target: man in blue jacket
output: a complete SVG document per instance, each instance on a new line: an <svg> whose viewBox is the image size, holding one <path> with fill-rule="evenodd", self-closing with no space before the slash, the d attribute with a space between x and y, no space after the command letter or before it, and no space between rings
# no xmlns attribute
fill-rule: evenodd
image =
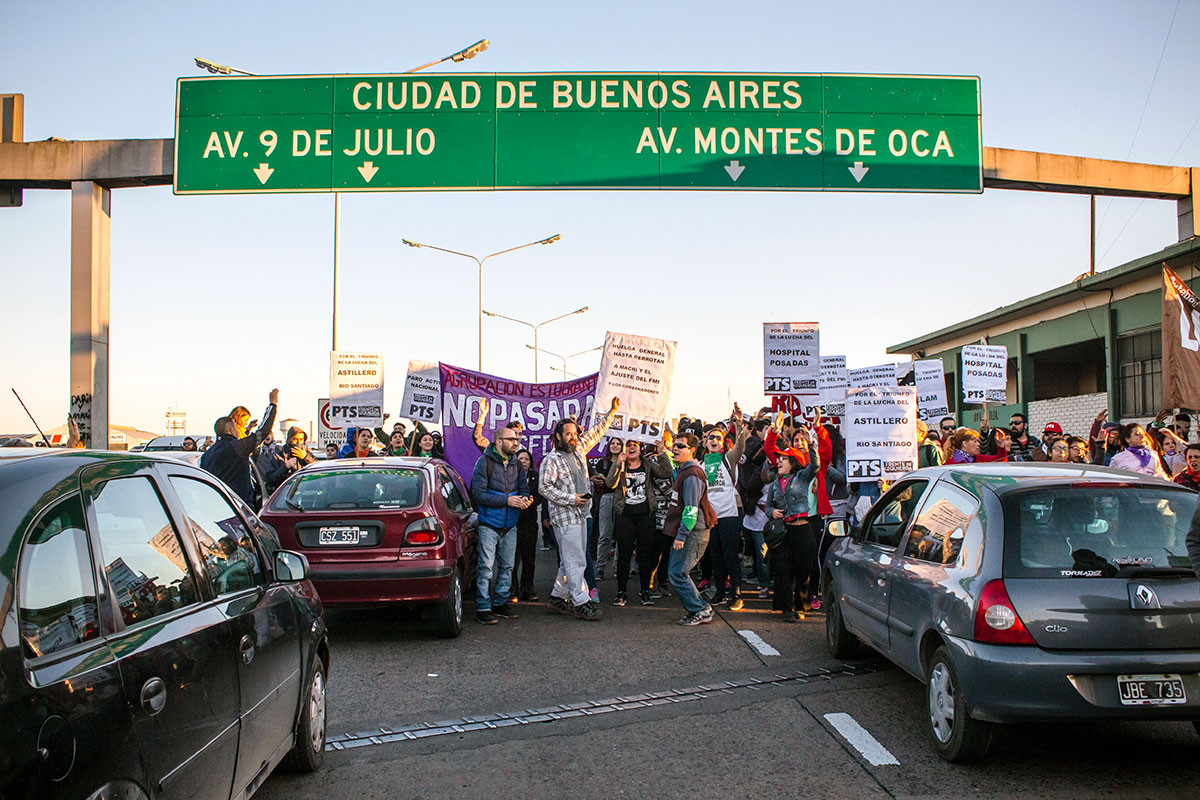
<svg viewBox="0 0 1200 800"><path fill-rule="evenodd" d="M497 624L497 617L513 619L518 617L511 602L511 581L517 541L516 527L520 511L530 506L532 502L525 471L514 455L520 447L520 434L512 428L502 428L496 432L494 439L477 461L473 471L470 487L471 497L478 509L478 541L476 619L483 624ZM496 586L494 595L489 593L494 572Z"/></svg>
<svg viewBox="0 0 1200 800"><path fill-rule="evenodd" d="M263 421L255 431L238 439L235 422L228 416L217 419L214 426L217 441L205 451L200 461L200 466L224 482L251 507L255 507L253 487L251 479L249 458L254 451L269 435L275 420L278 395L278 389L273 389L269 396L269 404L263 415Z"/></svg>

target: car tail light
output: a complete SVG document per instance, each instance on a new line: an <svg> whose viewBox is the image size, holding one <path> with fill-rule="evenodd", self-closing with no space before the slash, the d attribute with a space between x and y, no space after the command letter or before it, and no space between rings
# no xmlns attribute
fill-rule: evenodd
<svg viewBox="0 0 1200 800"><path fill-rule="evenodd" d="M442 524L434 517L425 516L412 522L405 528L404 541L404 546L432 546L440 544L443 538Z"/></svg>
<svg viewBox="0 0 1200 800"><path fill-rule="evenodd" d="M974 640L984 643L1030 645L1036 644L1020 618L1007 593L1003 580L997 579L986 584L980 596L976 611L974 627Z"/></svg>

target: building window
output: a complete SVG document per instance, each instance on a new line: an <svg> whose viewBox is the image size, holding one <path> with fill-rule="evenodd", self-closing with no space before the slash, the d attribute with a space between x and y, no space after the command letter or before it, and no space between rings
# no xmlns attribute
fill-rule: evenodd
<svg viewBox="0 0 1200 800"><path fill-rule="evenodd" d="M1153 416L1161 409L1162 395L1162 366L1161 349L1162 335L1159 329L1118 338L1119 416L1123 418Z"/></svg>

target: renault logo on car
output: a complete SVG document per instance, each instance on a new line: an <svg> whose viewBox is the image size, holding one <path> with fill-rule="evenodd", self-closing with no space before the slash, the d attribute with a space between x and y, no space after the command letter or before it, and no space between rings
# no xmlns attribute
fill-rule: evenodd
<svg viewBox="0 0 1200 800"><path fill-rule="evenodd" d="M1143 584L1138 584L1134 591L1135 608L1161 608L1160 604L1156 594L1151 588Z"/></svg>

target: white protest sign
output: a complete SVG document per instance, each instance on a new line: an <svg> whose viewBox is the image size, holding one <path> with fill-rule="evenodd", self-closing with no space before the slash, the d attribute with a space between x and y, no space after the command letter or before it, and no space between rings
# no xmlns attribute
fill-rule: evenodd
<svg viewBox="0 0 1200 800"><path fill-rule="evenodd" d="M877 386L896 386L896 365L891 363L868 367L858 368L848 370L849 388L859 388Z"/></svg>
<svg viewBox="0 0 1200 800"><path fill-rule="evenodd" d="M845 409L845 397L848 386L848 377L846 365L846 358L843 354L833 356L821 356L820 361L821 369L818 387L820 396L820 401L827 416L843 416Z"/></svg>
<svg viewBox="0 0 1200 800"><path fill-rule="evenodd" d="M327 445L332 444L338 447L345 443L345 427L340 423L334 423L331 419L331 403L329 398L322 398L318 400L317 422L317 446L323 451Z"/></svg>
<svg viewBox="0 0 1200 800"><path fill-rule="evenodd" d="M797 323L763 323L764 347L764 393L768 395L782 395L817 396L819 389L820 366L819 349L819 324L815 322Z"/></svg>
<svg viewBox="0 0 1200 800"><path fill-rule="evenodd" d="M917 388L911 386L851 388L846 394L846 413L842 422L842 431L846 441L847 477L850 482L868 482L883 479L891 481L916 468L917 460L917 446L915 434Z"/></svg>
<svg viewBox="0 0 1200 800"><path fill-rule="evenodd" d="M978 404L995 402L1000 403L1007 403L1007 369L1008 359L1006 346L968 345L961 348L963 402Z"/></svg>
<svg viewBox="0 0 1200 800"><path fill-rule="evenodd" d="M913 361L907 361L903 362L897 362L894 366L894 376L896 384L900 386L911 385L915 385L915 370Z"/></svg>
<svg viewBox="0 0 1200 800"><path fill-rule="evenodd" d="M379 353L367 353L330 351L330 422L358 427L383 425L384 379L383 355Z"/></svg>
<svg viewBox="0 0 1200 800"><path fill-rule="evenodd" d="M438 423L441 417L441 385L439 363L410 360L404 390L400 415L402 417L427 423Z"/></svg>
<svg viewBox="0 0 1200 800"><path fill-rule="evenodd" d="M620 398L620 409L609 431L612 436L646 442L656 442L662 437L675 364L677 342L609 331L606 336L595 397L594 408L597 414L606 414L614 397Z"/></svg>
<svg viewBox="0 0 1200 800"><path fill-rule="evenodd" d="M917 388L917 399L918 419L935 422L949 415L943 363L940 359L914 361L915 377L915 384Z"/></svg>

